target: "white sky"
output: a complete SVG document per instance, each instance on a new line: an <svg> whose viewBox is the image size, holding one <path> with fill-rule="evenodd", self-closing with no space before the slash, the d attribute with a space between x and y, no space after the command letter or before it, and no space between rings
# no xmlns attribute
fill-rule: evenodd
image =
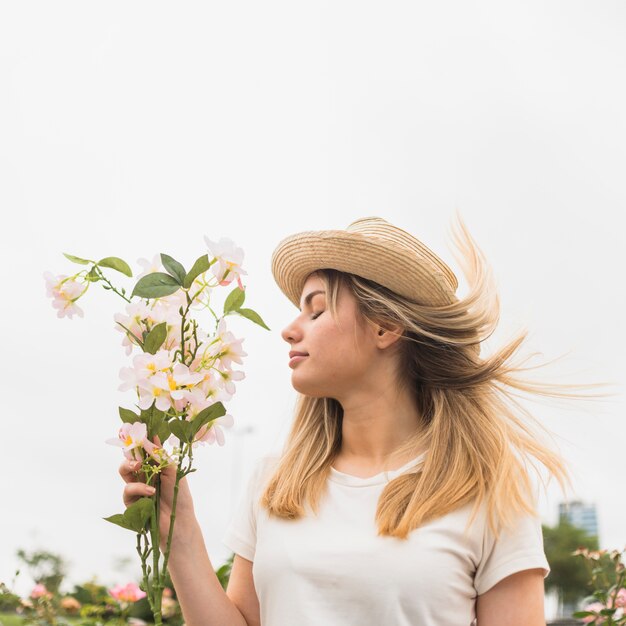
<svg viewBox="0 0 626 626"><path fill-rule="evenodd" d="M71 561L71 582L94 576L109 585L137 575L134 535L100 519L122 510L119 451L103 442L118 430L117 405L132 403L132 395L118 392L118 370L128 363L111 319L120 306L110 294L94 288L83 302L84 320L58 320L45 294L42 272L71 272L62 251L89 257L122 256L137 270L136 259L165 251L188 265L205 250L202 235L230 237L245 250L247 305L261 313L271 333L243 319L228 318L230 330L244 338L246 377L227 409L237 420L225 446L199 449L192 488L212 563L217 568L229 554L219 540L256 457L281 448L295 399L281 330L297 311L276 287L270 272L270 255L280 238L301 230L342 229L359 216L378 215L420 236L458 272L462 297L466 286L448 247L447 231L457 207L497 273L502 305L501 327L491 346L526 326L530 331L529 350L541 351L546 359L569 353L552 371L559 382L612 381L617 395L609 401L566 409L546 403L536 405L536 413L555 434L574 470L575 495L597 504L603 546L624 547L626 528L620 482L625 428L624 312L626 120L626 6L621 2L339 2L296 3L270 1L261 3L59 2L5 2L0 7L0 200L3 217L0 244L5 356L0 365L3 398L3 512L0 518L0 579L9 583L16 568L15 550L45 548L62 554ZM545 522L556 522L557 490L542 505ZM22 574L15 587L25 593L31 582ZM133 563L120 572L115 560L126 557Z"/></svg>

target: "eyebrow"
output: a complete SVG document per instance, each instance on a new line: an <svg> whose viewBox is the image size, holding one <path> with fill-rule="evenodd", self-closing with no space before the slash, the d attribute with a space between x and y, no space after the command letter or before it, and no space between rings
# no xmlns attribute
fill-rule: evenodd
<svg viewBox="0 0 626 626"><path fill-rule="evenodd" d="M313 291L308 294L307 295L304 300L304 306L305 306L309 305L313 297L318 294L325 294L325 291L321 290L316 290L314 291ZM301 311L300 307L299 310Z"/></svg>

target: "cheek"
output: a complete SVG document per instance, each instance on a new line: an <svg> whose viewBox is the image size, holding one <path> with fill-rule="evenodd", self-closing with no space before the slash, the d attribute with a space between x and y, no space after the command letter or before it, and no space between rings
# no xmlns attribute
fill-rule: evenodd
<svg viewBox="0 0 626 626"><path fill-rule="evenodd" d="M316 343L318 347L320 359L330 371L341 371L352 370L361 366L368 360L366 348L363 340L360 336L358 330L339 328L333 323L324 328L319 328L320 334L319 339Z"/></svg>

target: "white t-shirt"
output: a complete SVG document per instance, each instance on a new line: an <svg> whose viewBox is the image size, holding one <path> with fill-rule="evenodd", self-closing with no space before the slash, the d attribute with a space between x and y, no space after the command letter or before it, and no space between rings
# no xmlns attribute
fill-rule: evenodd
<svg viewBox="0 0 626 626"><path fill-rule="evenodd" d="M230 550L253 562L253 576L261 610L261 625L267 626L470 626L475 617L475 599L505 577L519 571L532 568L544 568L546 577L550 570L544 551L540 518L528 516L521 517L514 530L501 533L497 541L489 528L485 507L481 509L464 537L463 530L471 512L471 503L412 531L407 540L377 535L375 514L378 498L387 482L418 464L423 454L396 470L365 478L353 476L331 468L327 493L321 498L318 518L306 505L307 516L298 520L272 518L257 502L278 457L274 455L258 459L235 514L222 539Z"/></svg>

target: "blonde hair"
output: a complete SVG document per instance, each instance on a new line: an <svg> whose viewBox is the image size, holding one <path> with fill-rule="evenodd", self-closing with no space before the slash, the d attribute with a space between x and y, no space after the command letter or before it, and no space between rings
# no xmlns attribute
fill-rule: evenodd
<svg viewBox="0 0 626 626"><path fill-rule="evenodd" d="M564 494L571 482L564 458L552 447L541 441L540 432L551 434L514 399L516 390L532 394L566 399L600 397L607 394L582 394L574 390L606 385L602 383L579 385L536 382L526 379L519 374L546 364L525 368L513 361L528 333L524 330L489 357L480 358L480 344L494 332L499 319L499 299L493 275L484 255L457 214L461 233L453 232L455 244L462 254L455 254L469 285L469 295L450 305L435 307L413 302L374 282L355 275L323 268L315 272L325 283L330 312L336 320L336 302L341 285L347 287L356 299L358 316L367 323L402 327L403 331L397 344L398 366L396 380L398 388L412 391L421 422L412 436L388 458L400 458L427 449L420 471L401 474L388 483L379 497L376 515L378 534L406 539L409 532L474 500L470 524L482 504L486 505L490 527L497 534L521 513L536 514L535 499L527 463L540 475L536 460L557 480ZM297 519L305 514L305 503L317 514L332 463L341 449L343 408L335 399L297 395L294 420L277 466L267 482L259 502L271 515L286 519Z"/></svg>

